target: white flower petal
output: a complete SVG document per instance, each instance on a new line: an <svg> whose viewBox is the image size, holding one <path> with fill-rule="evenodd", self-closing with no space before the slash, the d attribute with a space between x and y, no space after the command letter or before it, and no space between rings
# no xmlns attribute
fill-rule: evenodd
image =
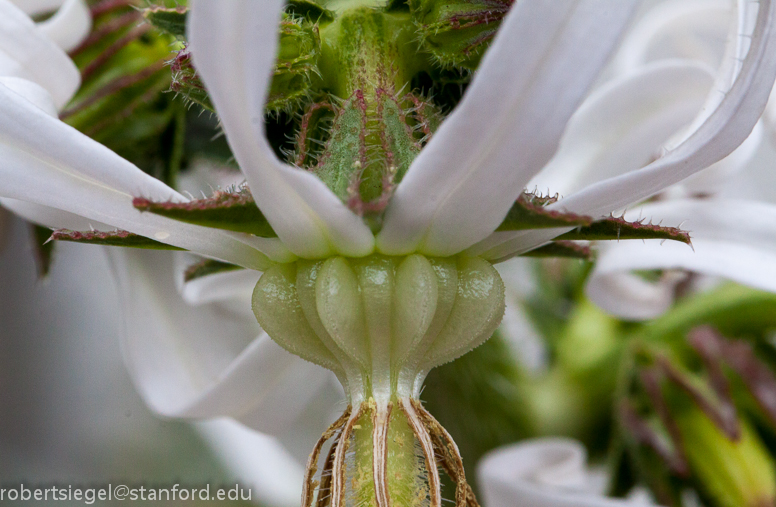
<svg viewBox="0 0 776 507"><path fill-rule="evenodd" d="M65 51L70 51L78 47L91 31L92 23L92 17L88 6L85 0L65 0L57 12L50 18L38 24L39 29Z"/></svg>
<svg viewBox="0 0 776 507"><path fill-rule="evenodd" d="M655 248L647 248L645 244L635 245L623 243L623 248L616 248L607 258L607 270L593 273L587 283L585 290L587 297L606 312L626 320L646 320L659 316L670 308L674 300L676 286L681 279L677 276L670 276L666 279L662 278L657 281L648 281L641 277L628 271L636 262L628 261L618 272L617 267L619 254L629 255L635 252L639 256L649 253L654 254ZM664 264L667 259L675 258L676 247L671 247L657 251L658 257L663 257ZM682 251L679 256L686 256ZM662 263L656 259L657 265Z"/></svg>
<svg viewBox="0 0 776 507"><path fill-rule="evenodd" d="M763 111L776 76L776 4L771 0L762 0L758 3L747 1L747 5L759 6L753 30L740 33L736 40L746 38L749 48L737 78L730 88L719 89L713 94L724 96L713 112L701 113L708 118L681 144L661 158L644 168L595 184L552 205L553 209L560 209L600 216L646 198L727 156L748 137ZM751 33L751 44L748 38Z"/></svg>
<svg viewBox="0 0 776 507"><path fill-rule="evenodd" d="M505 19L463 99L415 161L398 187L386 212L385 224L378 238L378 250L391 254L407 253L416 249L432 255L449 255L460 251L490 234L498 225L525 184L553 155L566 123L597 76L630 16L635 1L604 2L596 0L579 1L537 0L530 2L517 2Z"/></svg>
<svg viewBox="0 0 776 507"><path fill-rule="evenodd" d="M123 249L111 249L110 254L118 280L125 314L122 341L126 361L134 382L148 405L155 411L165 416L196 418L230 416L239 419L255 429L276 434L284 432L298 417L310 415L304 411L312 400L328 389L330 373L288 353L270 340L253 318L236 315L217 304L189 306L177 295L173 257L169 252L131 251ZM320 420L316 428L318 435L325 429L326 421ZM316 439L310 435L299 435L300 439Z"/></svg>
<svg viewBox="0 0 776 507"><path fill-rule="evenodd" d="M54 208L15 199L4 198L0 197L0 205L28 221L47 227L54 229L66 229L78 231L98 230L99 231L113 231L115 227L89 220L77 215Z"/></svg>
<svg viewBox="0 0 776 507"><path fill-rule="evenodd" d="M181 288L181 297L188 303L194 306L203 305L215 302L227 301L233 299L238 299L245 303L245 310L252 315L250 308L250 303L253 290L262 274L252 270L239 270L214 274L195 279L184 284Z"/></svg>
<svg viewBox="0 0 776 507"><path fill-rule="evenodd" d="M731 47L749 47L737 78L713 112L703 111L696 119L708 117L685 141L656 161L640 169L598 182L551 205L548 209L559 209L596 216L603 216L646 198L717 162L730 154L750 135L760 116L770 93L776 74L776 5L770 0L762 0L758 2L744 2L748 6L759 7L756 18L745 24L753 30L750 45L747 33L739 33ZM471 251L493 261L498 261L545 243L564 230L556 229L545 231L528 231L505 235L494 236L476 246ZM729 69L717 76L717 84L734 70ZM710 97L720 95L719 89L715 88ZM713 103L713 99L707 99L706 107ZM737 49L728 53L739 53Z"/></svg>
<svg viewBox="0 0 776 507"><path fill-rule="evenodd" d="M370 230L358 216L353 213L312 173L284 164L276 158L264 134L264 105L276 54L279 16L284 4L283 0L231 0L227 2L212 0L193 0L188 29L194 63L207 87L222 123L232 150L246 176L254 198L280 238L295 254L304 257L321 257L336 253L354 256L368 255L373 249L374 238Z"/></svg>
<svg viewBox="0 0 776 507"><path fill-rule="evenodd" d="M91 139L49 115L0 83L0 171L0 196L26 201L63 210L76 215L213 257L254 269L264 269L268 264L266 258L249 243L255 242L247 235L196 226L137 211L132 204L133 197L141 196L156 200L186 200L181 195Z"/></svg>
<svg viewBox="0 0 776 507"><path fill-rule="evenodd" d="M0 76L13 76L30 80L40 85L50 92L54 100L55 106L59 110L68 102L80 85L80 73L64 51L45 35L26 14L7 0L0 0Z"/></svg>
<svg viewBox="0 0 776 507"><path fill-rule="evenodd" d="M637 503L622 499L605 498L597 489L594 478L586 468L586 451L579 442L563 438L539 438L500 448L486 455L478 465L477 474L482 488L484 504L490 507L619 507L654 504Z"/></svg>
<svg viewBox="0 0 776 507"><path fill-rule="evenodd" d="M704 65L690 61L670 60L646 65L601 87L586 100L570 120L555 156L526 187L553 194L567 195L595 182L642 167L661 154L660 149L669 138L692 121L703 104L714 81L714 73Z"/></svg>
<svg viewBox="0 0 776 507"><path fill-rule="evenodd" d="M615 72L622 74L630 73L647 63L662 59L672 59L679 58L696 60L706 64L713 68L718 68L725 52L727 34L730 26L731 15L734 11L735 5L731 0L669 0L650 9L625 38L613 62Z"/></svg>
<svg viewBox="0 0 776 507"><path fill-rule="evenodd" d="M764 138L764 132L763 121L759 121L756 125L751 134L740 146L729 155L721 160L687 178L675 186L681 189L682 195L705 194L716 194L728 190L732 182L739 178L739 174L749 167L762 145ZM667 192L671 192L670 188Z"/></svg>
<svg viewBox="0 0 776 507"><path fill-rule="evenodd" d="M28 15L33 16L52 12L60 8L66 0L10 0L13 3Z"/></svg>
<svg viewBox="0 0 776 507"><path fill-rule="evenodd" d="M304 471L303 464L294 459L278 441L267 435L257 432L229 419L195 422L194 426L201 433L225 468L230 482L252 490L252 501L270 507L296 507L301 496Z"/></svg>
<svg viewBox="0 0 776 507"><path fill-rule="evenodd" d="M776 206L764 203L721 199L693 200L688 199L667 201L646 206L642 209L629 212L627 218L660 216L667 223L683 222L683 228L691 232L694 250L684 245L667 242L661 245L661 241L633 242L625 241L614 244L601 245L601 253L586 288L588 296L597 304L610 313L630 319L643 319L655 317L668 309L673 299L672 280L665 280L651 285L629 273L636 270L669 270L680 269L724 278L759 289L776 292Z"/></svg>
<svg viewBox="0 0 776 507"><path fill-rule="evenodd" d="M3 76L5 77L0 77L0 84L8 88L28 101L43 111L50 116L55 118L58 117L58 112L52 96L46 89L34 82L24 78Z"/></svg>

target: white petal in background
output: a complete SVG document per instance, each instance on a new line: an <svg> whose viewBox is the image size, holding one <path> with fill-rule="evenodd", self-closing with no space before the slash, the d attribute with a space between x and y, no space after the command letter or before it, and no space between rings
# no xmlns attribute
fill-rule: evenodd
<svg viewBox="0 0 776 507"><path fill-rule="evenodd" d="M80 72L62 49L43 32L27 15L8 0L0 0L0 76L11 76L31 80L44 88L52 95L56 109L60 109L68 102L80 85Z"/></svg>
<svg viewBox="0 0 776 507"><path fill-rule="evenodd" d="M416 159L399 185L386 212L385 224L377 239L379 251L389 254L402 254L417 250L432 255L452 255L488 236L500 223L528 180L552 157L567 122L598 75L629 19L635 2L619 2L538 0L531 2L516 3L502 25L461 102Z"/></svg>
<svg viewBox="0 0 776 507"><path fill-rule="evenodd" d="M490 507L602 507L655 506L647 498L617 499L607 498L603 495L605 476L591 472L587 467L585 448L576 441L560 438L543 438L530 440L495 450L483 457L478 466L477 473L483 496L483 505Z"/></svg>
<svg viewBox="0 0 776 507"><path fill-rule="evenodd" d="M0 420L0 474L4 485L37 483L94 485L122 480L134 484L234 484L236 480L253 491L253 501L269 507L293 507L299 504L303 458L290 453L276 440L227 419L194 424L162 419L150 413L131 381L120 352L121 307L117 290L103 248L83 245L58 244L50 277L39 281L33 262L28 227L20 220L7 216L6 247L0 251ZM311 442L300 443L308 453ZM251 461L251 467L236 466ZM150 314L144 322L151 326ZM311 404L320 413L322 407Z"/></svg>
<svg viewBox="0 0 776 507"><path fill-rule="evenodd" d="M714 81L713 70L699 62L674 59L645 65L605 84L588 97L570 120L555 156L527 186L530 191L536 188L539 192L566 195L592 184L642 167L662 154L660 149L674 134L692 121L703 104Z"/></svg>
<svg viewBox="0 0 776 507"><path fill-rule="evenodd" d="M735 4L734 0L667 0L648 10L633 28L624 40L613 62L615 73L626 74L635 70L645 64L659 60L680 58L700 61L715 70L721 65Z"/></svg>
<svg viewBox="0 0 776 507"><path fill-rule="evenodd" d="M776 205L766 203L723 199L688 199L668 201L645 206L626 215L629 219L660 217L668 224L683 222L682 228L691 232L694 249L674 242L646 241L624 241L600 246L600 255L586 287L588 297L608 312L621 317L635 320L655 317L668 309L673 301L676 278L666 277L657 282L650 283L630 272L637 270L686 270L694 273L719 277L756 288L776 292Z"/></svg>
<svg viewBox="0 0 776 507"><path fill-rule="evenodd" d="M92 17L86 0L11 0L28 15L33 16L52 14L49 18L37 24L39 29L65 51L70 51L78 46L90 32L92 24Z"/></svg>
<svg viewBox="0 0 776 507"><path fill-rule="evenodd" d="M706 105L695 119L705 118L702 124L677 147L645 167L595 183L562 199L549 207L598 216L602 216L644 199L726 157L748 138L764 109L776 75L776 28L774 24L776 4L770 0L751 2L739 0L739 6L743 6L745 23L737 34L731 38L728 53L739 54L741 47L748 50L732 87L723 89L715 86L710 93ZM475 253L480 253L493 260L500 260L548 241L559 231L538 232L528 231L507 235L501 234L477 246ZM717 84L731 72L725 64L715 80ZM718 95L723 97L715 108L708 107Z"/></svg>
<svg viewBox="0 0 776 507"><path fill-rule="evenodd" d="M153 410L168 417L203 418L230 416L256 429L282 437L287 435L296 455L304 458L323 431L344 409L344 397L331 373L288 353L277 345L261 330L252 314L231 309L237 305L199 300L197 306L187 304L178 293L180 271L176 271L173 256L168 252L133 251L113 249L110 253L122 293L124 316L122 335L123 350L132 377L143 397ZM250 295L237 292L232 299L250 309ZM221 291L229 300L227 288Z"/></svg>
<svg viewBox="0 0 776 507"><path fill-rule="evenodd" d="M0 474L4 485L23 483L93 485L123 479L129 483L174 482L181 481L194 484L230 479L194 430L184 423L160 420L150 413L132 385L123 365L118 339L120 307L103 249L69 244L59 245L49 279L39 280L33 263L27 224L9 217L6 239L8 243L0 253L0 412Z"/></svg>

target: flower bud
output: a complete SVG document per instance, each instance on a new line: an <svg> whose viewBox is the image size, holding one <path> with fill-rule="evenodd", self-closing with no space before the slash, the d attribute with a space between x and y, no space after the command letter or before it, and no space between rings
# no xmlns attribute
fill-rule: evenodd
<svg viewBox="0 0 776 507"><path fill-rule="evenodd" d="M414 19L419 28L425 47L443 67L458 67L472 70L476 68L482 55L497 31L501 21L507 14L514 0L475 0L471 1L423 0L416 0L412 3Z"/></svg>

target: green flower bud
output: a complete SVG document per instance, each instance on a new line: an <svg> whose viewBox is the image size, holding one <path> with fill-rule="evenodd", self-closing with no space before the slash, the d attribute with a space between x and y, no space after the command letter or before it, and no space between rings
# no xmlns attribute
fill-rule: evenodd
<svg viewBox="0 0 776 507"><path fill-rule="evenodd" d="M692 475L700 490L709 499L712 504L721 507L762 507L774 505L776 498L776 474L773 457L746 420L739 420L741 430L740 439L731 440L703 411L693 408L676 415L676 423L680 432L684 450Z"/></svg>
<svg viewBox="0 0 776 507"><path fill-rule="evenodd" d="M428 50L442 67L456 67L474 70L496 32L501 21L507 14L514 0L460 0L456 1L438 0L414 0L411 2L413 17L422 36L424 50Z"/></svg>

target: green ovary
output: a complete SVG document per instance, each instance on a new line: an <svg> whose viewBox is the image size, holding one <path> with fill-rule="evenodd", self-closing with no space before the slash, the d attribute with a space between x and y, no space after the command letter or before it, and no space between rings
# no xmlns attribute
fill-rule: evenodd
<svg viewBox="0 0 776 507"><path fill-rule="evenodd" d="M452 360L479 345L491 335L500 321L504 311L504 290L502 281L493 266L483 259L461 256L446 258L435 258L415 254L404 257L374 255L364 258L335 257L323 260L304 260L276 266L264 273L253 293L253 310L259 322L273 340L290 352L333 371L340 379L353 405L371 398L384 405L396 397L417 397L426 374L433 367Z"/></svg>

